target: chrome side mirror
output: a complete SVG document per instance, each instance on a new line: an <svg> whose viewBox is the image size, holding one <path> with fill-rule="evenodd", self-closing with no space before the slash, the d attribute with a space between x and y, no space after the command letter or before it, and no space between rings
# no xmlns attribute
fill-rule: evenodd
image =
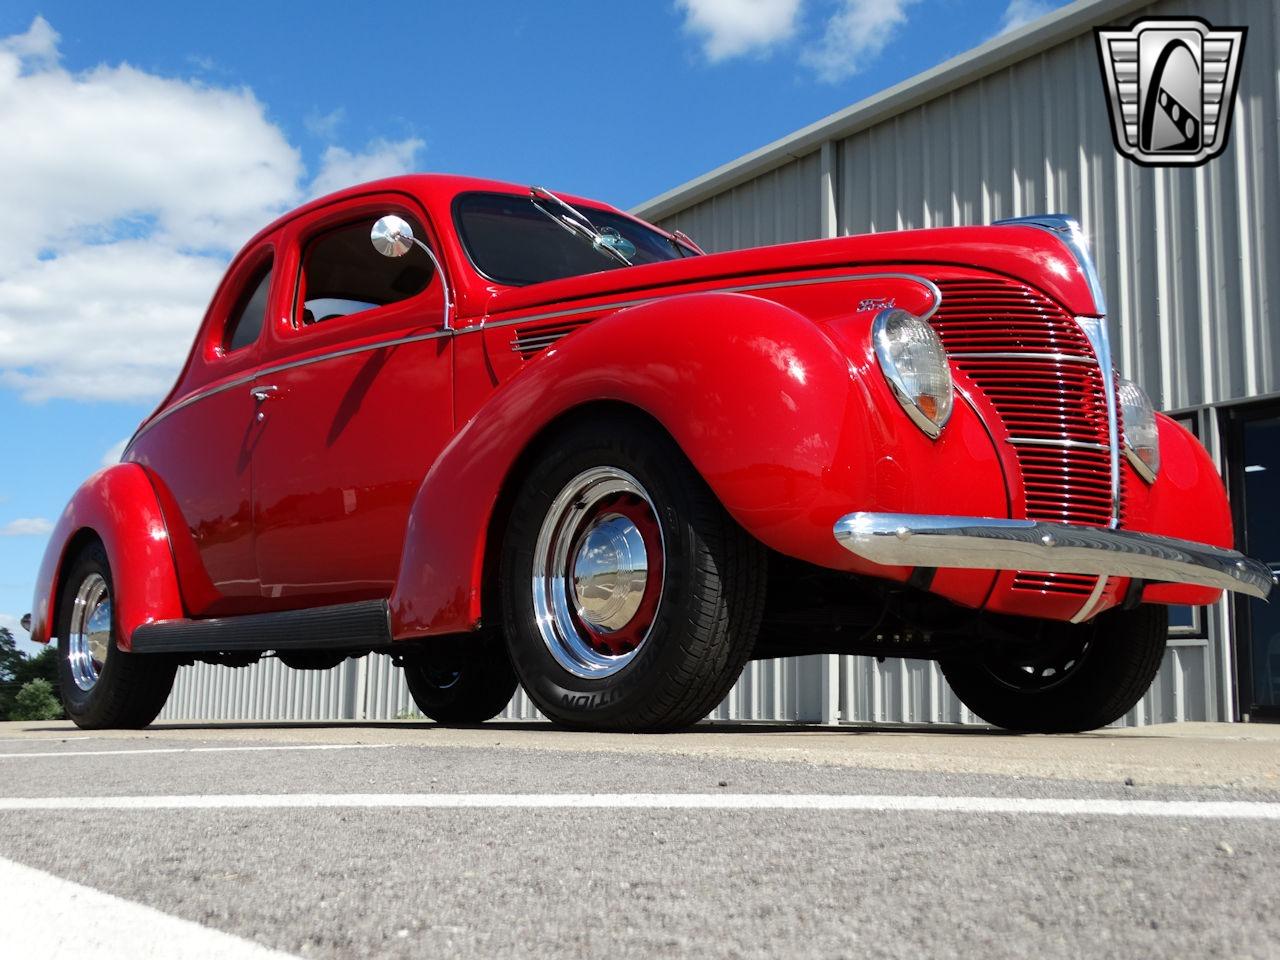
<svg viewBox="0 0 1280 960"><path fill-rule="evenodd" d="M377 253L389 258L399 258L407 254L416 245L431 261L441 282L444 304L444 331L452 330L453 294L443 267L438 258L426 244L416 238L409 223L400 216L389 214L379 218L371 228L370 240Z"/></svg>
<svg viewBox="0 0 1280 960"><path fill-rule="evenodd" d="M408 253L414 245L415 240L411 226L401 217L394 215L387 215L378 219L372 227L370 236L371 242L377 252L389 258L399 258Z"/></svg>

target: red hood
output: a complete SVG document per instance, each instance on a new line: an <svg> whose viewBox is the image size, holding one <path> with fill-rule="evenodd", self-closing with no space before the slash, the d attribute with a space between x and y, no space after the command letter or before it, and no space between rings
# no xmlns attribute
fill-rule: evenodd
<svg viewBox="0 0 1280 960"><path fill-rule="evenodd" d="M1056 237L1044 230L1026 226L983 226L891 232L756 248L602 272L498 291L489 301L486 312L492 314L577 300L632 293L642 294L661 288L714 281L836 267L912 268L927 275L929 265L969 266L1011 276L1040 288L1074 314L1096 314L1086 279L1070 251Z"/></svg>

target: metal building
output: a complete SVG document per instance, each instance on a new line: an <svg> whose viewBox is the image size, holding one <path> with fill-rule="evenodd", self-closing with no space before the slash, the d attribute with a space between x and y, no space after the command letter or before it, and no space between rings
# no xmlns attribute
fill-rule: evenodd
<svg viewBox="0 0 1280 960"><path fill-rule="evenodd" d="M1145 385L1158 405L1195 431L1219 461L1232 491L1242 549L1268 562L1280 558L1280 399L1280 324L1272 313L1280 294L1280 58L1280 4L1260 0L1136 3L1126 0L1081 0L1034 24L995 40L646 202L634 213L690 235L709 251L906 228L985 223L1047 211L1074 214L1090 238L1109 304L1112 341L1122 373ZM1249 27L1226 151L1203 166L1177 169L1138 166L1114 146L1093 28L1149 16L1200 16L1216 26ZM1280 614L1257 601L1223 601L1210 609L1177 609L1165 663L1153 689L1124 722L1133 724L1184 719L1228 720L1280 714ZM824 656L753 664L714 717L781 720L972 722L934 665L925 662ZM240 671L202 665L182 670L164 717L241 718L393 717L413 713L407 690L384 657L317 674L297 674L272 661ZM507 710L511 718L536 715L520 693Z"/></svg>

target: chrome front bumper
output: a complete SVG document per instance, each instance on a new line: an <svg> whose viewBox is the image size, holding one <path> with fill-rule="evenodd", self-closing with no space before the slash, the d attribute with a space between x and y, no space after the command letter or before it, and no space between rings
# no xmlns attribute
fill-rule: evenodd
<svg viewBox="0 0 1280 960"><path fill-rule="evenodd" d="M1022 520L862 512L845 515L834 526L834 536L840 544L859 557L883 565L1073 573L1127 577L1151 581L1192 584L1223 589L1265 599L1276 581L1268 567L1233 550L1148 534Z"/></svg>

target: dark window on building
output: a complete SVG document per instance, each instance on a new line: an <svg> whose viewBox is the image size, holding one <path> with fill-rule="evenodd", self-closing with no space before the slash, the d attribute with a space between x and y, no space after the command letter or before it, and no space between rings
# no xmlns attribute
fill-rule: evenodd
<svg viewBox="0 0 1280 960"><path fill-rule="evenodd" d="M306 246L299 289L302 309L299 321L303 326L349 316L408 299L422 292L431 284L435 268L426 254L416 248L399 258L388 258L378 253L370 241L370 231L377 217L370 216L322 234ZM421 225L412 218L405 216L417 238L425 237Z"/></svg>
<svg viewBox="0 0 1280 960"><path fill-rule="evenodd" d="M273 268L268 262L245 287L246 293L233 312L225 330L224 349L228 352L235 351L252 344L258 340L265 322Z"/></svg>

